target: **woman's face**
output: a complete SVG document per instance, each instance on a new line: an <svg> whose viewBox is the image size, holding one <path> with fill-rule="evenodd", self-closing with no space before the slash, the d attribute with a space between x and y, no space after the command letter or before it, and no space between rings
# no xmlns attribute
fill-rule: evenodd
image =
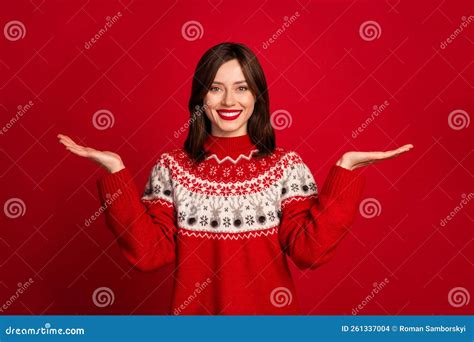
<svg viewBox="0 0 474 342"><path fill-rule="evenodd" d="M239 63L236 58L221 65L209 90L204 99L205 107L205 112L212 125L212 135L227 137L239 136L247 134L247 122L253 112L255 102L255 98L248 86Z"/></svg>

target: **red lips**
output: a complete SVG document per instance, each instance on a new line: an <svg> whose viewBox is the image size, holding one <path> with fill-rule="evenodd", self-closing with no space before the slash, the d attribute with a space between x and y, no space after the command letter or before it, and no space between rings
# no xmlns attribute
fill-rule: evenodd
<svg viewBox="0 0 474 342"><path fill-rule="evenodd" d="M242 111L243 110L233 109L219 109L221 110L217 110L217 112L220 118L221 118L224 120L234 120L239 117Z"/></svg>

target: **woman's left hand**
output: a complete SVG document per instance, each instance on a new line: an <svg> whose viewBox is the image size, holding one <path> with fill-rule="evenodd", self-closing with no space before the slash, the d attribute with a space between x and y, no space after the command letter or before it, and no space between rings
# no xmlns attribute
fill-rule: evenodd
<svg viewBox="0 0 474 342"><path fill-rule="evenodd" d="M408 151L413 148L413 144L406 144L394 150L387 151L363 152L353 151L344 153L344 155L337 161L336 165L340 166L349 170L353 170L357 168L384 160L393 158L398 156Z"/></svg>

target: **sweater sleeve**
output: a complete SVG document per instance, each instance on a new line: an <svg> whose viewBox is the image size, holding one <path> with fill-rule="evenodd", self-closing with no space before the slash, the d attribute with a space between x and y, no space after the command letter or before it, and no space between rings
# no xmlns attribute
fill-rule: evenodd
<svg viewBox="0 0 474 342"><path fill-rule="evenodd" d="M153 167L142 195L139 194L129 169L125 168L115 173L109 173L97 180L97 185L101 202L105 208L104 212L106 223L115 236L122 252L128 261L137 269L143 271L150 271L173 262L175 258L175 244L176 230L171 176L170 172L162 155L156 165Z"/></svg>
<svg viewBox="0 0 474 342"><path fill-rule="evenodd" d="M336 165L332 166L320 193L319 193L313 176L307 165L301 161L300 157L296 154L296 162L284 172L283 180L284 188L281 203L282 210L279 237L283 249L300 269L314 269L331 259L335 252L335 248L348 231L349 227L353 222L364 186L365 178L357 169L351 171Z"/></svg>

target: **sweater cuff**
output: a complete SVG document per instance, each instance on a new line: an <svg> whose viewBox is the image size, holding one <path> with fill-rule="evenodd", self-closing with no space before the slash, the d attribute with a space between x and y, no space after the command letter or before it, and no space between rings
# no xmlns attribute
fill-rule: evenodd
<svg viewBox="0 0 474 342"><path fill-rule="evenodd" d="M356 200L360 200L365 183L365 178L360 169L349 170L337 165L333 165L330 170L323 187L322 192L326 195L333 198L339 198L344 199L351 198Z"/></svg>
<svg viewBox="0 0 474 342"><path fill-rule="evenodd" d="M124 168L117 172L113 173L109 173L101 177L97 181L97 186L102 203L103 202L112 198L114 202L129 201L138 197L138 193L136 188L134 182L133 178L128 168Z"/></svg>

